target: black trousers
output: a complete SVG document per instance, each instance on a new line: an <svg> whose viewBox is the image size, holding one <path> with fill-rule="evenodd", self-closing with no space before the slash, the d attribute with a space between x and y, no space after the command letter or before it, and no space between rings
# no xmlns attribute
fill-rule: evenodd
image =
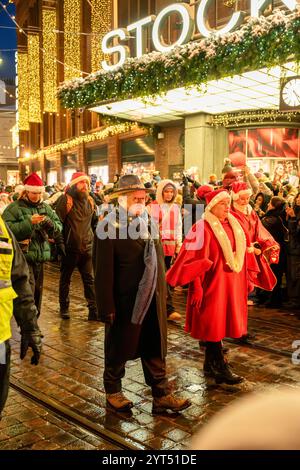
<svg viewBox="0 0 300 470"><path fill-rule="evenodd" d="M160 357L147 357L141 354L141 361L146 384L152 388L152 397L159 397L167 395L170 392L168 384L168 380L166 374L166 361ZM105 392L110 394L120 392L122 389L122 379L125 375L125 371L126 361L121 361L111 360L110 353L110 344L111 338L109 335L109 326L105 325L105 367L103 376Z"/></svg>
<svg viewBox="0 0 300 470"><path fill-rule="evenodd" d="M61 267L61 271L59 287L59 296L60 308L65 311L68 310L70 301L69 295L71 278L74 270L78 268L81 276L84 288L84 293L88 308L91 310L96 310L93 269L92 262L92 253L89 251L82 254L78 253L67 253L67 256L62 258Z"/></svg>
<svg viewBox="0 0 300 470"><path fill-rule="evenodd" d="M44 275L44 267L43 263L36 263L34 264L28 263L29 271L30 275L30 279L29 279L31 287L34 297L35 304L38 310L38 316L40 315L41 311L42 295Z"/></svg>
<svg viewBox="0 0 300 470"><path fill-rule="evenodd" d="M9 341L5 341L6 353L6 364L0 364L0 421L1 419L1 414L4 408L7 399L9 388L10 365L10 357L11 353Z"/></svg>

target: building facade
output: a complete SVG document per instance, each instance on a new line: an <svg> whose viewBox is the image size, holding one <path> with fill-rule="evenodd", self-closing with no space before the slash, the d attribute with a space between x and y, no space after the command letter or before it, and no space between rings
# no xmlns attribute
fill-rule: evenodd
<svg viewBox="0 0 300 470"><path fill-rule="evenodd" d="M142 53L149 54L156 50L150 21L171 5L186 5L191 19L197 23L201 7L205 16L204 28L216 29L225 28L234 14L242 10L249 16L255 3L249 0L225 1L177 2L170 0L32 0L24 2L16 0L16 20L19 27L18 40L19 125L20 131L20 169L22 178L31 171L37 171L49 185L57 181L68 181L73 171L80 170L96 174L106 182L122 171L145 173L158 169L165 178L179 176L183 169L195 168L201 180L205 181L210 173L221 173L224 158L230 156L235 164L243 166L246 162L255 170L263 169L272 173L278 164L291 159L296 170L299 160L299 116L298 112L280 113L271 91L262 90L271 82L278 88L283 74L296 75L296 69L292 66L269 72L264 68L251 69L252 77L242 73L243 84L235 87L235 76L220 84L206 83L207 89L190 89L191 84L182 74L181 87L171 85L180 82L170 76L170 88L164 88L163 93L173 92L173 96L162 103L139 103L139 110L128 108L128 100L144 98L143 87L138 94L135 81L124 96L107 97L99 102L97 92L94 88L95 99L90 99L88 105L80 106L74 97L64 108L55 95L59 84L74 78L85 78L101 69L101 63L113 65L120 59L120 53L109 54L103 49L102 40L109 31L131 27L126 38L127 54L133 58ZM177 11L166 16L157 35L157 41L166 48L181 39L185 23ZM274 0L264 2L262 14L267 17L278 7L288 12L287 2ZM138 29L131 26L146 17L150 25L140 30L139 45L137 39ZM198 21L192 39L195 44L202 36ZM261 103L257 107L253 101L259 102L254 91L260 87ZM116 117L129 121L125 123L106 120ZM108 47L118 46L117 38L113 37ZM178 69L172 67L170 74L179 75ZM183 95L174 93L174 89L185 90ZM113 88L116 84L112 79L109 85ZM291 62L287 52L286 62Z"/></svg>
<svg viewBox="0 0 300 470"><path fill-rule="evenodd" d="M19 175L18 168L18 164L16 156L17 141L16 138L16 118L15 99L16 87L13 79L1 79L0 82L0 155L0 179L9 185L12 185L18 183Z"/></svg>

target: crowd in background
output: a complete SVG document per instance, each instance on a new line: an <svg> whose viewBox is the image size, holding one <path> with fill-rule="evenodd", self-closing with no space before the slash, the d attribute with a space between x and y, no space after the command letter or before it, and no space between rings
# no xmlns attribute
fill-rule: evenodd
<svg viewBox="0 0 300 470"><path fill-rule="evenodd" d="M271 234L281 248L279 263L271 266L277 279L277 286L271 294L257 289L249 302L268 307L284 308L297 313L300 308L300 207L299 176L295 172L292 166L287 165L276 171L272 177L261 169L253 175L248 167L241 169L233 168L229 159L225 159L222 174L219 178L214 173L203 179L188 171L183 172L181 180L174 181L163 179L158 171L148 174L142 174L141 180L146 188L151 190L147 193L147 207L150 214L156 204L165 205L166 215L171 206L179 209L174 226L176 233L166 235L161 233L164 250L166 269L168 269L179 252L184 234L182 228L182 220L191 215L192 223L196 222L198 213L196 209L198 205L205 205L205 196L209 191L222 187L229 190L233 181L246 181L252 192L250 203L264 226ZM94 175L89 176L89 189L99 221L104 218L115 202L111 199L111 195L118 186L120 175L116 174L113 181L106 185ZM0 180L0 214L4 212L9 205L23 197L24 193L24 186L20 183L14 187L6 185ZM57 183L51 186L46 185L42 194L43 203L55 212L61 197L65 194L69 187L63 183ZM174 309L172 303L172 293L168 292L168 315L176 321L180 316ZM57 259L59 251L53 243L51 249L51 259ZM164 216L163 210L157 223L162 224ZM58 245L63 246L63 241L59 240Z"/></svg>

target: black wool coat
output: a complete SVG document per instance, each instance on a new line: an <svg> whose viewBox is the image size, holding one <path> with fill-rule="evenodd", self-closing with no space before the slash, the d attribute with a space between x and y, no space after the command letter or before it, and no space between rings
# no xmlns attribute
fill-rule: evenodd
<svg viewBox="0 0 300 470"><path fill-rule="evenodd" d="M132 324L131 319L139 284L143 275L145 266L144 261L144 255L145 241L140 238L134 240L129 238L121 240L117 230L116 239L108 238L104 240L99 239L95 233L93 249L93 261L95 277L95 287L97 307L101 321L106 322L109 314L115 313L115 320L112 326L106 325L106 354L110 361L117 363L141 357L161 357L162 359L166 356L167 342L166 288L164 259L162 247L160 241L155 241L155 245L157 257L157 280L156 289L149 309L141 325Z"/></svg>

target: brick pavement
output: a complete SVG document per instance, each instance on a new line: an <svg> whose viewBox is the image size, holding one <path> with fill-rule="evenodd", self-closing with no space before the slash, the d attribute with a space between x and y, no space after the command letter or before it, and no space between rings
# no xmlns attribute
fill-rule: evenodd
<svg viewBox="0 0 300 470"><path fill-rule="evenodd" d="M18 359L19 343L19 336L16 331L13 341L12 375L14 379L51 397L85 417L109 430L155 449L182 449L188 445L191 435L217 412L229 403L253 389L259 391L269 387L276 388L283 384L290 388L298 387L300 366L293 365L290 357L270 351L266 351L229 343L231 361L237 373L244 375L247 379L246 386L229 388L225 391L222 387L208 386L202 373L203 351L199 351L198 343L183 332L182 324L178 325L169 324L167 368L172 388L192 400L192 407L177 415L151 416L151 392L145 384L139 360L128 362L123 388L127 396L134 401L135 405L131 413L125 416L106 409L102 378L104 353L103 346L104 327L101 323L87 322L87 310L84 304L81 284L77 273L74 277L71 290L71 297L74 303L71 308L71 320L63 321L59 318L57 293L58 273L54 266L46 269L45 292L40 325L44 335L44 349L39 367L30 366L28 357L23 362ZM250 328L257 333L256 343L291 353L293 340L300 339L300 321L277 312L264 311L253 308L249 311L250 317ZM26 422L20 422L20 436L17 427L13 438L7 432L11 425L4 420L1 425L5 438L0 441L0 448L21 448L22 439L17 438L25 433ZM68 434L65 441L60 448L70 448L67 446L85 445L80 441L87 442L95 447L101 446L101 442L91 443L84 439L68 441L69 435L73 435L70 429L65 430L62 423L56 426ZM177 307L183 312L186 293L175 291L174 296ZM40 432L34 426L34 419L48 420L49 415L33 418L33 426L30 431L34 436ZM35 445L42 445L43 440L26 443L26 448L39 448ZM14 405L12 395L5 413L9 419L9 407ZM60 443L50 437L49 446ZM31 411L32 403L26 403L27 410Z"/></svg>
<svg viewBox="0 0 300 470"><path fill-rule="evenodd" d="M10 391L9 398L5 410L4 416L0 424L0 450L81 450L108 450L113 448L113 446L102 441L86 431L58 417L14 391Z"/></svg>

